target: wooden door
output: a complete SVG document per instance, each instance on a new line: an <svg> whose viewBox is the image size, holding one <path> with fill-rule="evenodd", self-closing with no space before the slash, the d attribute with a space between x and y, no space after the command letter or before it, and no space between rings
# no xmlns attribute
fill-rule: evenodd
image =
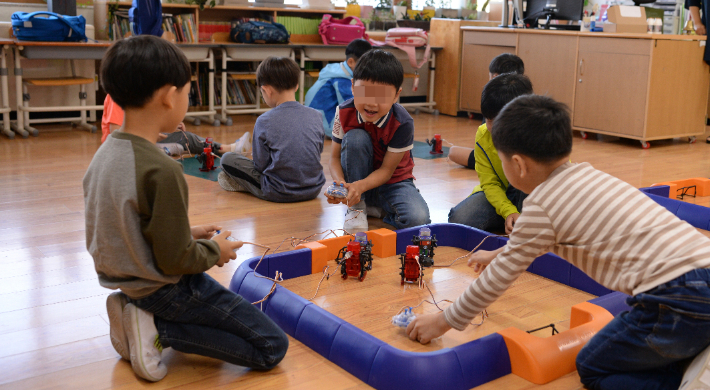
<svg viewBox="0 0 710 390"><path fill-rule="evenodd" d="M520 34L518 45L518 56L524 61L525 73L530 79L536 94L550 97L565 104L572 109L574 101L574 89L576 69L577 45L577 37L569 35L556 36L551 34Z"/></svg>
<svg viewBox="0 0 710 390"><path fill-rule="evenodd" d="M500 46L473 44L465 44L463 50L461 72L460 99L461 110L480 113L481 95L483 88L489 80L489 76L488 67L491 60L497 56L504 53L515 53L515 47L509 46Z"/></svg>
<svg viewBox="0 0 710 390"><path fill-rule="evenodd" d="M577 80L574 107L574 127L587 130L633 137L643 137L646 103L648 93L650 51L651 47L650 40L591 38L580 37L579 53L577 68ZM593 42L582 42L587 39L596 40Z"/></svg>

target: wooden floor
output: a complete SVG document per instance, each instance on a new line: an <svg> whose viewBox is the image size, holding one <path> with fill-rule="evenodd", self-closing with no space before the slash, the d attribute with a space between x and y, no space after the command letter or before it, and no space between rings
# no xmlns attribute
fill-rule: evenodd
<svg viewBox="0 0 710 390"><path fill-rule="evenodd" d="M0 389L85 388L164 388L187 387L191 389L222 388L257 388L334 389L367 388L363 383L293 339L287 356L277 368L267 373L258 373L205 358L166 351L164 358L169 368L169 375L159 383L150 385L136 378L128 363L120 360L109 341L105 299L109 292L98 285L92 261L85 248L82 178L100 142L100 136L64 126L45 126L38 138L9 140L0 137L0 314ZM187 176L190 193L190 216L193 224L218 223L243 240L274 246L287 237L304 237L314 233L342 226L344 209L327 203L323 197L299 204L277 204L265 202L245 194L224 192L216 183ZM701 141L691 145L683 139L653 142L650 150L642 150L637 142L610 138L582 140L577 133L572 158L575 163L585 161L638 187L662 181L695 177L710 177L710 146ZM426 160L415 159L416 184L430 207L433 222L445 222L450 208L467 196L478 181L474 171L455 166L444 159ZM415 116L415 139L421 141L438 133L451 143L464 146L473 144L477 122L466 119L421 114ZM234 126L214 128L204 125L190 130L222 142L231 142L253 127L255 116L234 116ZM488 389L524 389L538 387L512 374L480 387ZM541 388L568 389L580 388L578 377L573 373ZM208 272L226 285L240 261ZM258 248L244 246L239 252L239 259L243 260L261 253ZM327 164L331 142L326 142L322 158L323 166ZM371 220L371 228L386 227L381 221Z"/></svg>

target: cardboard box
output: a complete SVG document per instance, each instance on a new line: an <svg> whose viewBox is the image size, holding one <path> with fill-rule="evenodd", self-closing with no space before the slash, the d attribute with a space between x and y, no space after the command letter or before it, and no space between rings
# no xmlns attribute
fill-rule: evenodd
<svg viewBox="0 0 710 390"><path fill-rule="evenodd" d="M608 21L615 24L617 33L647 33L647 24L645 11L645 7L631 6L620 6L616 5L609 8L607 12Z"/></svg>

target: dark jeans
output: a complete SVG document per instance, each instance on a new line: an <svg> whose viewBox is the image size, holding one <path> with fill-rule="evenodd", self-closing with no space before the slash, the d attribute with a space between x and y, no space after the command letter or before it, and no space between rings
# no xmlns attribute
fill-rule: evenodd
<svg viewBox="0 0 710 390"><path fill-rule="evenodd" d="M413 179L408 179L396 183L385 184L365 192L362 196L368 206L382 207L386 214L383 220L398 229L428 224L430 223L429 209L427 204L413 183ZM347 132L344 137L341 146L341 164L346 182L351 183L365 178L373 172L373 158L374 154L372 140L368 133L361 129L355 129Z"/></svg>
<svg viewBox="0 0 710 390"><path fill-rule="evenodd" d="M505 220L502 216L498 215L495 209L487 199L483 190L471 195L450 210L448 221L451 223L458 223L473 227L488 232L505 232ZM515 205L519 212L522 212L523 201L528 195L510 185L509 186L506 192L507 198Z"/></svg>
<svg viewBox="0 0 710 390"><path fill-rule="evenodd" d="M245 367L259 369L272 369L284 358L289 342L287 336L274 322L256 307L238 295L225 288L205 273L190 275L184 275L177 284L166 285L150 296L136 300L128 299L131 303L144 310L153 313L161 345L186 353L191 353L214 358Z"/></svg>
<svg viewBox="0 0 710 390"><path fill-rule="evenodd" d="M181 145L191 154L199 154L203 152L204 148L204 143L206 139L190 132L176 131L172 133L162 133L168 136L166 139L157 142L158 144L165 143L163 144L176 143ZM222 144L213 141L212 148L214 153L217 154Z"/></svg>
<svg viewBox="0 0 710 390"><path fill-rule="evenodd" d="M628 298L627 303L633 307L631 311L621 313L592 338L577 356L576 364L582 383L589 389L678 389L684 372L684 364L710 346L710 269L697 269L644 293Z"/></svg>

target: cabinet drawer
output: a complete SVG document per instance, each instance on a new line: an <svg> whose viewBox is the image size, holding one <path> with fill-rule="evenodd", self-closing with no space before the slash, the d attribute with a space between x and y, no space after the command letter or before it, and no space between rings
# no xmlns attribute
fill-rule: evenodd
<svg viewBox="0 0 710 390"><path fill-rule="evenodd" d="M516 47L517 34L513 33L482 32L475 31L464 31L463 44L473 44L497 46L507 46Z"/></svg>
<svg viewBox="0 0 710 390"><path fill-rule="evenodd" d="M579 52L615 53L619 54L638 55L643 55L650 56L652 45L653 40L647 39L635 39L613 38L580 37L579 44Z"/></svg>

